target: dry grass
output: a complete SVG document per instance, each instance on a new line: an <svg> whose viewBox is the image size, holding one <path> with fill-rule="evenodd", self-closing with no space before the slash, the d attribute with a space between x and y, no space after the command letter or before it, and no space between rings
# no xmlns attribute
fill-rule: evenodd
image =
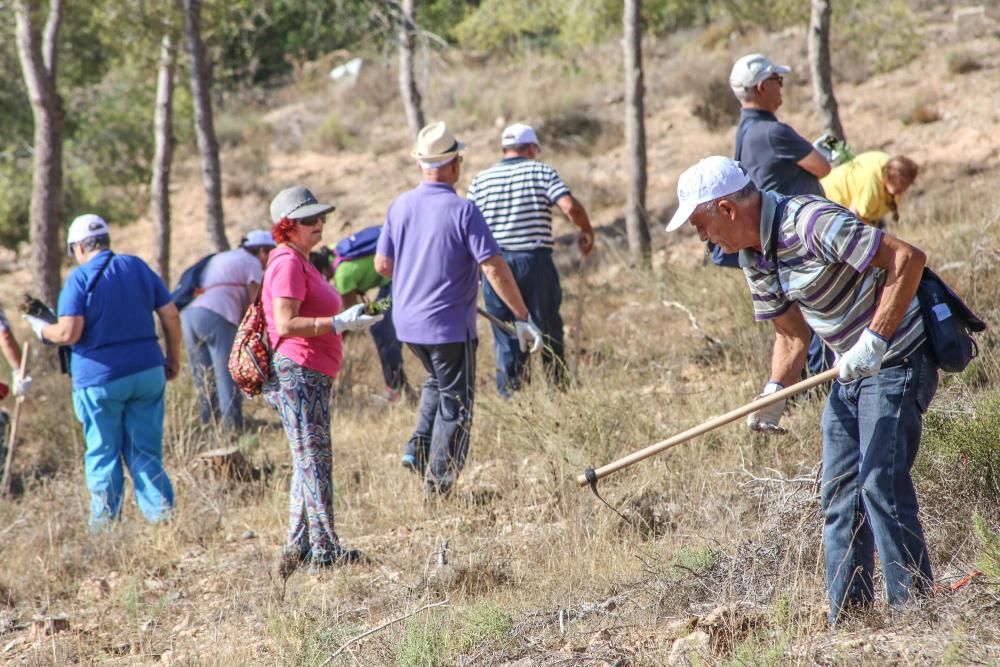
<svg viewBox="0 0 1000 667"><path fill-rule="evenodd" d="M146 527L130 499L122 522L110 534L90 535L85 528L87 502L81 467L83 445L63 377L38 373L16 465L18 495L0 508L0 661L32 665L93 664L321 664L351 637L444 599L450 605L421 612L353 644L334 665L518 665L665 664L678 639L684 639L694 664L967 664L1000 662L997 580L995 571L953 594L931 598L900 615L881 609L839 632L827 631L815 474L820 455L819 400L798 402L787 419L790 435L774 441L732 425L603 480L600 493L624 514L624 520L573 481L577 474L740 405L757 393L767 371L771 331L753 324L747 291L738 273L700 265L701 245L688 233L657 241L655 274L630 272L610 224L622 199L612 85L617 86L617 44L557 61L533 56L514 64L450 66L447 77L425 77L429 116L446 116L474 144L469 157L484 164L496 155L497 121L574 122L606 154L564 145L547 154L602 225L601 250L583 285L573 261L565 261L563 317L574 326L582 297L580 386L559 393L540 380L508 403L494 395L489 332L481 325L478 397L469 464L450 503L425 505L416 479L399 468L399 453L414 423L413 409L386 405L374 397L382 386L369 339L351 338L333 406L337 527L345 544L363 549L375 563L316 575L296 573L283 585L272 567L285 533L289 454L276 417L260 400L246 408L260 428L236 443L263 475L250 483L214 482L194 460L197 453L229 443L223 434L196 426L193 392L187 375L169 389L166 458L177 492L177 516L169 526ZM306 79L284 93L290 103L259 121L237 114L227 128L227 188L239 189L242 208L226 208L243 225L266 209L267 191L291 176L284 153L306 147L331 116L367 151L387 153L374 189L356 179L374 169L368 162L336 163L338 216L367 223L403 181L390 157L407 144L390 72L373 65L353 90L328 88ZM996 448L989 425L1000 375L994 332L982 339L983 357L965 374L944 378L915 471L937 578L949 584L982 563L997 563L1000 499L988 473ZM892 231L928 250L931 261L985 319L1000 323L1000 224L995 223L995 166L935 183L946 167L926 162L927 174L905 201L904 222ZM699 134L681 71L697 77L716 65L681 66L683 57L649 66L653 170L668 171L729 139ZM32 635L33 619L66 616L70 629L47 636ZM692 328L686 313L668 302L689 308L704 332ZM408 357L411 378L424 375ZM446 540L448 564L437 564Z"/></svg>

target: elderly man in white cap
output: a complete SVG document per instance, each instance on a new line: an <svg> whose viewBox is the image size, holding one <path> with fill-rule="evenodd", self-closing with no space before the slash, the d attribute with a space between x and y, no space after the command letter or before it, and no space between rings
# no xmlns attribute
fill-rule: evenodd
<svg viewBox="0 0 1000 667"><path fill-rule="evenodd" d="M269 253L276 245L269 231L253 230L246 235L238 248L213 255L204 268L197 296L181 312L183 337L199 399L202 423L221 423L224 427L239 430L243 429L242 397L228 370L228 361L237 329L249 304L255 299L260 286Z"/></svg>
<svg viewBox="0 0 1000 667"><path fill-rule="evenodd" d="M825 516L824 542L831 624L845 611L872 606L874 599L874 553L879 552L889 604L895 608L930 588L932 574L910 471L920 443L922 419L937 389L938 365L928 345L916 294L925 262L924 252L863 222L850 211L816 195L784 196L772 191L759 191L739 163L719 156L704 159L683 173L678 182L679 209L666 229L672 232L689 220L703 241L712 241L731 254L739 251L757 321L771 321L776 332L770 374L762 393L770 394L796 381L804 364L811 328L839 354L839 381L832 386L822 418L823 452L821 501ZM786 404L782 401L748 416L748 427L766 433L784 433L779 424Z"/></svg>
<svg viewBox="0 0 1000 667"><path fill-rule="evenodd" d="M178 312L163 281L138 257L116 254L110 250L110 232L105 220L91 213L74 219L67 236L68 253L80 264L66 279L58 301L58 321L53 324L25 315L35 333L42 341L71 346L71 361L74 410L85 431L85 475L91 498L90 528L100 529L119 517L124 493L123 467L129 469L140 510L151 523L168 519L173 505L173 489L162 462L165 382L176 378L180 363L181 329ZM161 323L165 337L166 355L159 347L153 313Z"/></svg>
<svg viewBox="0 0 1000 667"><path fill-rule="evenodd" d="M594 243L594 234L585 208L573 195L553 167L537 159L540 150L536 131L528 125L517 123L506 128L501 135L502 160L477 175L468 191L468 196L480 209L503 252L503 257L511 269L533 320L546 338L541 358L549 376L558 385L563 385L566 379L564 353L563 324L560 314L562 295L559 277L553 260L552 207L557 206L580 231L578 246L583 257L591 253ZM518 347L517 341L493 324L497 390L505 397L520 388L525 375L528 358ZM483 286L485 309L496 317L506 321L512 315L497 294L487 283Z"/></svg>
<svg viewBox="0 0 1000 667"><path fill-rule="evenodd" d="M541 334L529 318L529 312L509 268L478 207L457 195L454 188L460 177L464 144L457 141L442 121L421 129L411 155L422 169L422 183L396 198L389 208L376 250L375 267L383 275L392 277L393 319L399 340L405 342L429 373L421 394L418 424L405 448L402 464L423 476L428 494L448 495L464 464L469 446L475 382L475 354L477 345L476 308L480 270L513 315L516 338L522 351L535 351L541 346Z"/></svg>

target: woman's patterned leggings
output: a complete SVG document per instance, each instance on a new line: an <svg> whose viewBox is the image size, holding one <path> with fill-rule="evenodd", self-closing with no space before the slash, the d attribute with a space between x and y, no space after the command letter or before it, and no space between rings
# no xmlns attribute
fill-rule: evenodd
<svg viewBox="0 0 1000 667"><path fill-rule="evenodd" d="M304 559L309 554L314 561L326 560L334 556L339 547L334 527L332 471L332 449L330 431L330 406L333 381L329 376L302 366L276 351L272 358L272 375L263 388L266 401L278 411L288 438L293 460L293 472L290 491L290 522L286 550L293 553L297 552Z"/></svg>

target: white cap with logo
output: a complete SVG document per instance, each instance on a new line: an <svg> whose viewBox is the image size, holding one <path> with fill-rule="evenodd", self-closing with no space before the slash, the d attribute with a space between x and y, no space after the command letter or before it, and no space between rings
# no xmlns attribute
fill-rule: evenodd
<svg viewBox="0 0 1000 667"><path fill-rule="evenodd" d="M515 123L504 129L501 136L501 146L506 147L528 144L540 145L535 131L531 126L520 123Z"/></svg>
<svg viewBox="0 0 1000 667"><path fill-rule="evenodd" d="M83 214L74 219L70 225L67 236L67 245L77 243L93 237L105 235L110 235L110 230L108 225L104 219L95 214Z"/></svg>
<svg viewBox="0 0 1000 667"><path fill-rule="evenodd" d="M790 67L776 65L763 54L755 53L741 57L733 66L729 80L731 88L736 93L753 88L754 86L775 74L786 74L792 71Z"/></svg>
<svg viewBox="0 0 1000 667"><path fill-rule="evenodd" d="M243 245L248 248L261 247L276 247L276 243L273 239L271 232L263 230L252 230L247 233Z"/></svg>
<svg viewBox="0 0 1000 667"><path fill-rule="evenodd" d="M667 232L674 231L686 223L698 205L742 190L751 180L741 164L727 157L719 156L713 156L703 159L683 172L678 179L678 208L666 227Z"/></svg>

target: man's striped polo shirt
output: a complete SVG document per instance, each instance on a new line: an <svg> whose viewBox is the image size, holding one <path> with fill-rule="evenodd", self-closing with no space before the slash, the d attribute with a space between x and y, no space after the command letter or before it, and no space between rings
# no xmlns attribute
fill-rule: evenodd
<svg viewBox="0 0 1000 667"><path fill-rule="evenodd" d="M551 207L560 199L571 193L554 168L542 162L519 157L505 159L477 175L470 186L467 195L480 209L500 247L506 251L534 250L540 248L553 248Z"/></svg>
<svg viewBox="0 0 1000 667"><path fill-rule="evenodd" d="M755 250L742 251L741 262L751 292L756 320L768 320L781 316L794 302L798 304L807 323L839 356L856 343L865 327L870 324L882 294L887 272L871 265L884 232L864 223L846 209L821 197L810 195L783 198L772 192L763 192L760 225L762 246L767 251L776 213L782 215L777 231L777 267ZM926 339L918 301L914 296L890 343L884 362L889 363L913 352Z"/></svg>

